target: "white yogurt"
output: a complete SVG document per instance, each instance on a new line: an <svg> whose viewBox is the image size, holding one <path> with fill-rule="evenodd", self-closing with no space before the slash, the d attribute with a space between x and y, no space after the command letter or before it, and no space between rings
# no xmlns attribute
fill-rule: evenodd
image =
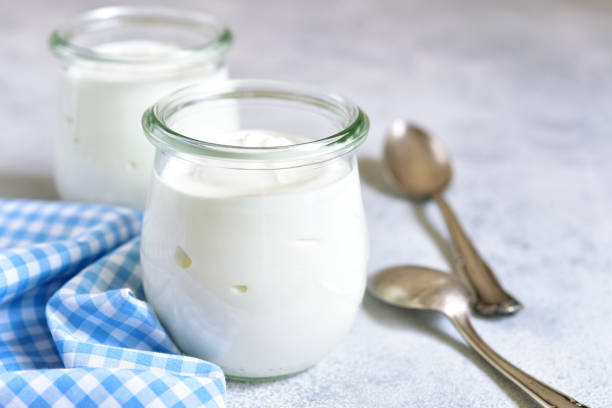
<svg viewBox="0 0 612 408"><path fill-rule="evenodd" d="M102 62L80 61L67 66L62 75L60 95L60 127L55 142L54 167L56 184L60 197L67 200L104 202L140 208L144 206L152 168L154 149L145 139L140 123L142 114L146 108L161 97L172 91L195 82L210 80L221 80L227 78L227 71L212 64L202 64L194 68L158 71L134 64L110 64ZM109 43L96 47L94 51L117 57L125 56L135 60L167 55L178 49L174 45L148 41L125 41Z"/></svg>
<svg viewBox="0 0 612 408"><path fill-rule="evenodd" d="M254 170L213 168L184 161L176 157L168 157L165 166L155 173L144 221L141 255L144 287L149 301L177 344L185 353L213 361L221 366L229 376L255 378L282 376L306 369L321 359L351 327L365 288L367 254L367 242L358 173L355 163L340 157L321 165L282 170ZM297 139L289 135L255 130L239 132L208 141L243 146L265 146L295 144Z"/></svg>

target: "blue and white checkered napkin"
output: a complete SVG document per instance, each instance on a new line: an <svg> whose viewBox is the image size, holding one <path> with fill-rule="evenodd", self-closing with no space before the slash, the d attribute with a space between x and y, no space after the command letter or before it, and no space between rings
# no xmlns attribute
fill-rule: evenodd
<svg viewBox="0 0 612 408"><path fill-rule="evenodd" d="M0 407L225 407L225 383L223 373L217 366L198 359L177 355L177 350L145 300L140 276L139 247L140 212L106 206L20 200L0 200Z"/></svg>

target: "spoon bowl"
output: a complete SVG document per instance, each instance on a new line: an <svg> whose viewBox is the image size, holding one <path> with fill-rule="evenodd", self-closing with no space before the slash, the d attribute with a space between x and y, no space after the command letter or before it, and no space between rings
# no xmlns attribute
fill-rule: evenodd
<svg viewBox="0 0 612 408"><path fill-rule="evenodd" d="M443 145L435 139L431 138L423 129L400 120L395 120L392 125L386 137L385 152L385 161L394 181L403 192L413 199L420 200L428 199L444 190L450 183L452 176L452 171L449 157Z"/></svg>
<svg viewBox="0 0 612 408"><path fill-rule="evenodd" d="M443 313L451 313L466 312L472 300L472 294L467 287L449 275L438 270L417 266L403 266L385 270L375 276L368 285L368 289L372 295L386 303L402 308L415 309L433 310Z"/></svg>

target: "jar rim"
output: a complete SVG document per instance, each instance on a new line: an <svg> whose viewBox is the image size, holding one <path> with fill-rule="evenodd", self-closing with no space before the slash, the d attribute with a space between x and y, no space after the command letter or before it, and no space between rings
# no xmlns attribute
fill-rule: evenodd
<svg viewBox="0 0 612 408"><path fill-rule="evenodd" d="M219 60L225 55L233 41L233 36L230 30L211 16L197 11L166 7L136 6L110 6L91 10L77 16L52 32L49 38L49 47L54 54L61 59L80 59L99 63L145 65L150 66L187 63L205 60ZM93 48L76 44L74 40L77 36L95 31L97 24L105 29L125 26L131 24L153 23L160 22L179 27L183 29L201 30L205 29L211 31L212 35L206 41L192 46L180 47L162 56L152 56L144 58L131 58L97 50Z"/></svg>
<svg viewBox="0 0 612 408"><path fill-rule="evenodd" d="M183 153L188 155L228 160L245 167L255 168L263 162L276 168L315 163L325 161L349 153L358 147L365 139L369 130L369 120L366 114L355 104L339 95L322 92L314 88L290 82L254 79L224 80L214 84L206 83L191 85L174 92L158 101L144 112L142 119L142 125L148 140L159 149ZM295 103L321 109L341 120L343 128L332 134L325 134L308 141L289 145L260 147L227 145L203 141L189 137L174 130L167 124L167 120L180 109L200 102L238 99L255 98L262 98Z"/></svg>

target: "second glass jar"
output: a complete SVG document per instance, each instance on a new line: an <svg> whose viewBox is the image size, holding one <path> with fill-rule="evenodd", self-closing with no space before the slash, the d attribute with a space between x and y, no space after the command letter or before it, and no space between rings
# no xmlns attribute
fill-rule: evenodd
<svg viewBox="0 0 612 408"><path fill-rule="evenodd" d="M172 91L196 82L222 80L227 78L224 56L231 43L231 33L211 17L197 12L157 7L108 7L91 11L78 17L53 33L50 40L51 49L59 58L62 64L59 111L59 126L54 143L54 178L60 197L67 200L110 203L143 209L153 161L154 151L143 136L139 121L145 109L158 99Z"/></svg>

